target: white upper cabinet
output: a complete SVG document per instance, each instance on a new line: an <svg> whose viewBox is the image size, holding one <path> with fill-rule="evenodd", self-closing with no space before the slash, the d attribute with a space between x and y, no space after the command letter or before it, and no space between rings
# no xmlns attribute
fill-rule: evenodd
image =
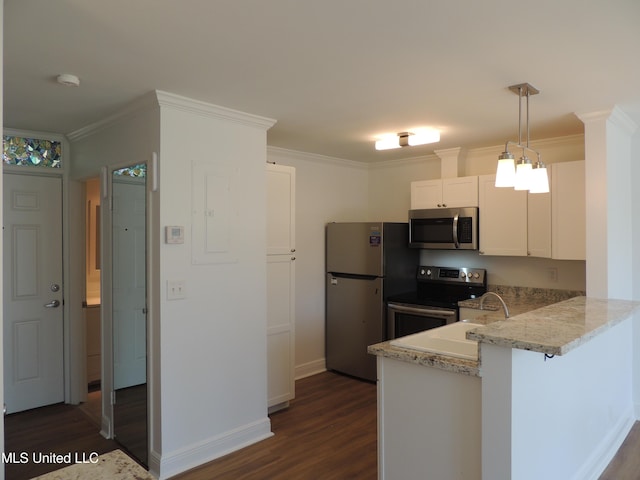
<svg viewBox="0 0 640 480"><path fill-rule="evenodd" d="M295 168L281 165L267 164L267 204L271 207L267 209L267 255L282 254L289 254L295 252Z"/></svg>
<svg viewBox="0 0 640 480"><path fill-rule="evenodd" d="M479 180L479 246L480 254L488 255L527 256L528 234L527 197L528 191L517 191L512 188L495 187L495 175L480 175Z"/></svg>
<svg viewBox="0 0 640 480"><path fill-rule="evenodd" d="M552 250L552 235L551 230L552 226L551 217L551 193L528 193L527 198L527 254L534 257L551 258Z"/></svg>
<svg viewBox="0 0 640 480"><path fill-rule="evenodd" d="M478 176L469 176L467 177L461 177L411 182L411 209L449 208L462 207L471 207L478 206Z"/></svg>
<svg viewBox="0 0 640 480"><path fill-rule="evenodd" d="M567 260L586 260L586 219L585 162L581 161L555 163L551 165L552 217L552 258Z"/></svg>

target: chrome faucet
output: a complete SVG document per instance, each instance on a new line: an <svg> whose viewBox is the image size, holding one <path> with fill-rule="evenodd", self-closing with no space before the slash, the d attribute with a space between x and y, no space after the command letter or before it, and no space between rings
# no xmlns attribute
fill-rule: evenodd
<svg viewBox="0 0 640 480"><path fill-rule="evenodd" d="M500 302L501 303L504 310L505 318L509 318L509 311L506 304L502 298L501 296L494 292L490 291L488 291L480 297L480 304L479 306L480 310L483 310L483 305L485 300L487 296L495 296Z"/></svg>

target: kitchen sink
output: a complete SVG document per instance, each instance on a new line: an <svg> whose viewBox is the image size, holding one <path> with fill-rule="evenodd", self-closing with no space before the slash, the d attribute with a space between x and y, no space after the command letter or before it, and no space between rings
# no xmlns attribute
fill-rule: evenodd
<svg viewBox="0 0 640 480"><path fill-rule="evenodd" d="M472 360L478 360L478 350L477 341L466 339L466 332L472 329L481 328L485 325L464 321L458 322L422 332L391 340L390 344L393 346L425 352Z"/></svg>

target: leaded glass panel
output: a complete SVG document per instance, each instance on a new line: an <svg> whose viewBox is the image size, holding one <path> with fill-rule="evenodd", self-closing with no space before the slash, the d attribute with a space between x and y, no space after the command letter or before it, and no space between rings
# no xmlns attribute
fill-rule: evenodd
<svg viewBox="0 0 640 480"><path fill-rule="evenodd" d="M62 147L60 141L5 135L3 138L3 162L8 165L33 166L51 168L61 168Z"/></svg>
<svg viewBox="0 0 640 480"><path fill-rule="evenodd" d="M113 174L118 176L141 177L146 177L146 164L139 164L119 169L113 171Z"/></svg>

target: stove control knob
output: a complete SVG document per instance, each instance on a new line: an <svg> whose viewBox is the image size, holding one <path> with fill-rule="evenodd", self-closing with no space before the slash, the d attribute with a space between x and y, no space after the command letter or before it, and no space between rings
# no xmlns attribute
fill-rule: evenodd
<svg viewBox="0 0 640 480"><path fill-rule="evenodd" d="M430 269L429 268L426 272L427 277L428 276L431 276L432 273Z"/></svg>
<svg viewBox="0 0 640 480"><path fill-rule="evenodd" d="M460 277L464 279L466 276L465 272L461 272Z"/></svg>
<svg viewBox="0 0 640 480"><path fill-rule="evenodd" d="M425 269L420 269L419 274L422 276L424 276L426 272L425 273Z"/></svg>
<svg viewBox="0 0 640 480"><path fill-rule="evenodd" d="M478 279L480 276L478 272L475 272L473 275L475 279Z"/></svg>

